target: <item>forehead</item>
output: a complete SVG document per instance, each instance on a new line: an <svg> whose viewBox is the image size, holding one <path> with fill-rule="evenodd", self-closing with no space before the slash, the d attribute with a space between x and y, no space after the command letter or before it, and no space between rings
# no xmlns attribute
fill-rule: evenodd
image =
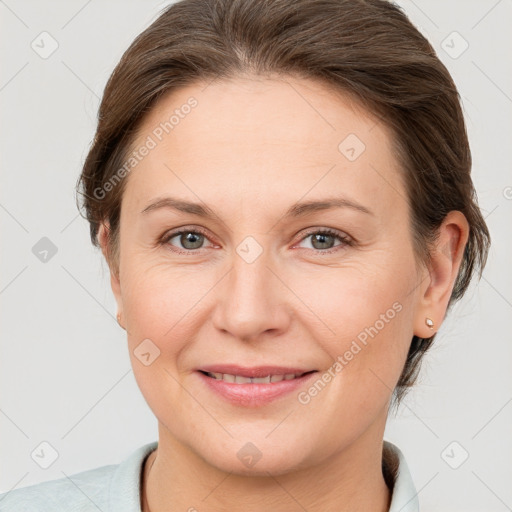
<svg viewBox="0 0 512 512"><path fill-rule="evenodd" d="M341 188L361 197L375 194L387 182L389 200L396 200L397 187L401 187L391 144L391 134L381 121L349 97L318 82L290 77L268 78L245 77L208 83L201 82L173 91L162 98L145 117L132 148L136 151L144 145L152 146L131 170L125 195L137 190L133 198L139 205L149 197L169 188L192 199L194 193L203 195L202 200L216 203L228 186L232 198L248 197L273 199L281 202L287 197L296 201L309 190Z"/></svg>

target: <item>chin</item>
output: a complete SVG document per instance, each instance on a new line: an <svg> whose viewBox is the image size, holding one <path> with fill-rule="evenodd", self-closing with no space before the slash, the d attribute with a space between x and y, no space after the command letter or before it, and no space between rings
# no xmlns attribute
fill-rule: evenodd
<svg viewBox="0 0 512 512"><path fill-rule="evenodd" d="M291 448L288 450L280 450L276 448L267 448L260 451L253 444L248 442L235 450L235 457L230 456L231 450L220 453L211 453L206 462L222 471L240 476L263 477L282 475L305 467L305 453L303 456L298 450Z"/></svg>

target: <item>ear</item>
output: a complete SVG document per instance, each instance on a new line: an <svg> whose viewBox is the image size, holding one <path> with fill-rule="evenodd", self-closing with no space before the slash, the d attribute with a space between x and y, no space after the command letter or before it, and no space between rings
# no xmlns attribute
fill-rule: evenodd
<svg viewBox="0 0 512 512"><path fill-rule="evenodd" d="M469 234L469 225L464 215L459 211L450 211L439 228L439 235L436 243L431 253L431 260L428 266L428 274L421 287L418 307L415 314L414 323L414 334L421 338L429 338L437 331L444 318L455 282L463 257ZM427 317L433 321L432 330L426 323Z"/></svg>
<svg viewBox="0 0 512 512"><path fill-rule="evenodd" d="M111 287L117 304L118 312L118 321L121 325L119 318L123 314L123 310L119 272L113 264L112 257L109 251L110 227L108 222L104 221L100 225L98 232L98 239L101 249L109 268L110 274Z"/></svg>

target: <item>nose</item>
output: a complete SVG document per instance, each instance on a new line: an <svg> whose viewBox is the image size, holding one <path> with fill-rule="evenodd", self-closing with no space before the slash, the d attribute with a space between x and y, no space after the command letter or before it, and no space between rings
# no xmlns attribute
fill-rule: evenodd
<svg viewBox="0 0 512 512"><path fill-rule="evenodd" d="M265 337L275 336L287 330L291 317L286 296L290 293L280 280L276 277L277 272L272 267L271 259L264 251L255 261L249 262L237 254L233 254L233 267L217 288L216 293L216 304L213 316L213 322L216 328L242 341L260 340Z"/></svg>

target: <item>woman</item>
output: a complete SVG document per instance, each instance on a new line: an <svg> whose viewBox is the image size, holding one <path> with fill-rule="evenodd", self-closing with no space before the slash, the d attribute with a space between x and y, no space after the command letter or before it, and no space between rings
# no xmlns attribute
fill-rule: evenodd
<svg viewBox="0 0 512 512"><path fill-rule="evenodd" d="M388 409L413 385L421 362L450 306L465 293L473 274L485 265L490 235L477 206L470 174L471 157L456 86L428 42L394 4L381 0L184 0L169 7L127 50L108 82L100 108L97 132L79 180L93 243L100 247L109 265L120 326L126 329L133 370L138 384L159 425L159 440L139 448L123 464L94 469L66 478L12 491L0 501L1 510L18 510L21 504L30 504L31 510L208 511L234 510L255 511L416 511L419 499L400 448L383 440Z"/></svg>

